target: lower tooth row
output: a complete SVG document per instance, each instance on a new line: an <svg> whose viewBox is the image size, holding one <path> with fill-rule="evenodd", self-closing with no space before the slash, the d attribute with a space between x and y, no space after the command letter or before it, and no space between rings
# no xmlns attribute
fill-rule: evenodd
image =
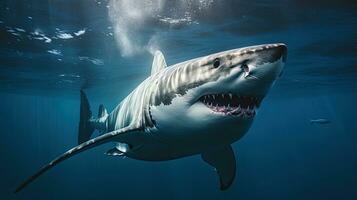
<svg viewBox="0 0 357 200"><path fill-rule="evenodd" d="M250 113L254 111L257 108L254 106L248 106L247 108L243 108L239 105L238 107L234 109L234 107L231 107L229 103L227 106L219 106L217 103L215 106L211 103L208 103L204 101L204 103L210 107L214 107L217 110L219 110L219 108L223 108L221 109L226 110L233 113L238 112L246 113L246 112Z"/></svg>

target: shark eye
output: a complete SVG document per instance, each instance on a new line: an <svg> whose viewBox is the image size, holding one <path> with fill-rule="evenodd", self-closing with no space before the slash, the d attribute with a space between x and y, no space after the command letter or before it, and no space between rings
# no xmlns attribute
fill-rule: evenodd
<svg viewBox="0 0 357 200"><path fill-rule="evenodd" d="M213 63L213 65L216 69L217 68L220 66L220 59L218 58L216 58Z"/></svg>
<svg viewBox="0 0 357 200"><path fill-rule="evenodd" d="M247 64L245 63L244 63L241 65L241 69L245 72L249 72L249 68Z"/></svg>

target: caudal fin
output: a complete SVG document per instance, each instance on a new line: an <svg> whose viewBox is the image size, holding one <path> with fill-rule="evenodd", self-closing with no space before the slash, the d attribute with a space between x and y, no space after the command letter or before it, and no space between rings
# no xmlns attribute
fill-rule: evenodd
<svg viewBox="0 0 357 200"><path fill-rule="evenodd" d="M97 137L88 142L83 143L69 150L63 154L56 158L46 165L41 168L38 172L34 174L24 181L18 186L14 192L16 193L20 191L24 188L29 184L35 180L44 173L58 164L63 161L79 153L87 150L102 144L109 142L113 140L113 138L117 137L122 134L125 134L131 132L137 131L141 131L144 129L140 127L129 127L131 126L113 131Z"/></svg>
<svg viewBox="0 0 357 200"><path fill-rule="evenodd" d="M91 125L89 120L91 119L92 115L92 113L90 109L90 105L86 95L82 89L80 92L80 117L78 135L78 144L80 144L90 139L91 136L94 130L94 129Z"/></svg>

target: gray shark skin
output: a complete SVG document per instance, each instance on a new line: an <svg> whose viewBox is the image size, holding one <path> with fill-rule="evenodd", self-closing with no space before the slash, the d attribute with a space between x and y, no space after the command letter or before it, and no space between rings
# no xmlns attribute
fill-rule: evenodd
<svg viewBox="0 0 357 200"><path fill-rule="evenodd" d="M153 161L170 160L193 155L200 154L203 160L216 169L219 178L221 191L227 189L232 183L236 174L236 159L231 144L243 137L250 127L261 103L268 91L282 71L287 57L287 47L283 44L268 44L230 50L194 59L167 67L166 62L161 52L155 52L151 75L126 97L109 115L103 105L100 106L98 117L94 118L90 109L89 102L84 92L81 90L81 99L79 132L78 139L79 145L69 150L52 161L22 183L14 192L18 192L42 174L54 166L72 156L102 144L110 142L114 143L114 147L105 153L111 156L125 156L135 159ZM104 134L90 140L91 134L96 129Z"/></svg>

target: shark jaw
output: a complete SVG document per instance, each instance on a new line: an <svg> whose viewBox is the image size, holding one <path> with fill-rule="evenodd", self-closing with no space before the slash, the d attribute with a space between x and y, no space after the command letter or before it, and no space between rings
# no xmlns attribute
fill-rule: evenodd
<svg viewBox="0 0 357 200"><path fill-rule="evenodd" d="M259 107L262 99L257 97L249 96L242 96L230 93L224 93L220 94L211 94L205 95L199 98L198 102L202 103L208 108L215 113L220 115L237 117L246 118L254 118Z"/></svg>

